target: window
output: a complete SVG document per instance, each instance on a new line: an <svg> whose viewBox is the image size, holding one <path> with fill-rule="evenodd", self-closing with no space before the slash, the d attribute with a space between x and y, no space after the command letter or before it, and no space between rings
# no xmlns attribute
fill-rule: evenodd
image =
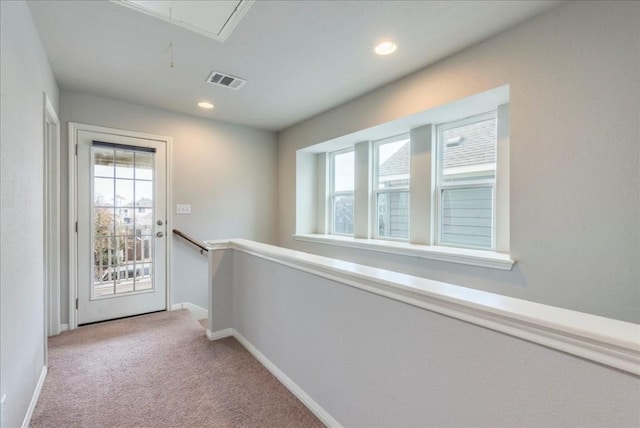
<svg viewBox="0 0 640 428"><path fill-rule="evenodd" d="M300 149L296 154L296 240L333 245L491 268L509 270L514 262L510 257L509 122L509 86L502 86L464 99Z"/></svg>
<svg viewBox="0 0 640 428"><path fill-rule="evenodd" d="M355 160L353 147L339 152L331 153L330 160L330 174L331 184L330 189L331 219L331 233L345 235L353 235L354 229L354 196Z"/></svg>
<svg viewBox="0 0 640 428"><path fill-rule="evenodd" d="M495 249L495 210L497 143L497 126L496 113L492 112L437 126L437 142L436 189L435 194L437 241L438 245L455 246L470 248Z"/></svg>
<svg viewBox="0 0 640 428"><path fill-rule="evenodd" d="M408 133L400 136L378 141L374 143L374 180L373 203L375 208L374 237L386 239L396 239L409 240L409 187L410 141Z"/></svg>

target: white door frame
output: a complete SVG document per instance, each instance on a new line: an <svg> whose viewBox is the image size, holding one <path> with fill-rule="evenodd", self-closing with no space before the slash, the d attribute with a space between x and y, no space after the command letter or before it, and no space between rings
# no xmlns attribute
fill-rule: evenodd
<svg viewBox="0 0 640 428"><path fill-rule="evenodd" d="M43 186L44 228L43 232L44 242L44 285L45 359L46 357L46 336L58 335L61 329L60 320L60 273L61 269L60 244L60 122L48 96L44 92L43 99L43 167Z"/></svg>
<svg viewBox="0 0 640 428"><path fill-rule="evenodd" d="M78 219L77 210L77 188L76 184L78 173L77 156L77 137L79 131L98 132L107 133L122 136L160 141L166 143L166 203L167 221L166 228L167 232L166 255L166 307L168 311L171 307L171 297L172 293L171 278L171 267L172 239L168 236L173 224L172 199L171 183L172 147L172 137L110 128L73 122L69 122L69 149L68 153L69 163L69 329L75 329L78 325L76 304L78 291L77 265L78 247L76 228L76 223Z"/></svg>

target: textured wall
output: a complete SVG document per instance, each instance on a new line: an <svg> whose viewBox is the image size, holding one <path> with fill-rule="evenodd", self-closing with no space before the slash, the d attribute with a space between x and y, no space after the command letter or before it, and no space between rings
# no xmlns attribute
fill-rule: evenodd
<svg viewBox="0 0 640 428"><path fill-rule="evenodd" d="M281 132L279 136L279 244L288 247L543 303L633 322L640 322L640 130L637 123L640 113L640 2L568 2L559 7L420 71ZM290 236L296 231L296 150L445 104L507 84L510 88L511 137L510 142L511 254L518 262L511 272L507 272L325 245L297 242Z"/></svg>
<svg viewBox="0 0 640 428"><path fill-rule="evenodd" d="M555 426L606 427L638 426L640 422L640 378L636 376L494 331L390 299L238 251L233 251L233 327L340 423L345 426L415 427L424 426L551 427ZM214 305L214 311L227 305L230 301L220 301Z"/></svg>
<svg viewBox="0 0 640 428"><path fill-rule="evenodd" d="M276 239L276 163L277 159L276 138L274 133L220 122L187 116L139 105L79 93L61 92L60 117L63 129L62 152L67 153L68 142L66 129L69 121L173 137L172 186L174 206L169 207L174 216L173 226L199 240L243 237L272 244ZM207 257L184 240L168 236L173 241L172 270L174 303L188 302L207 308ZM63 286L61 291L62 309L62 323L68 319L68 289ZM63 218L67 218L68 177L63 176ZM176 203L191 204L192 215L175 215ZM64 256L67 246L67 230L62 230ZM67 171L67 157L63 155L63 171ZM63 285L68 277L68 269L63 274Z"/></svg>
<svg viewBox="0 0 640 428"><path fill-rule="evenodd" d="M44 92L48 95L54 108L58 107L58 90L46 56L26 3L1 1L0 6L0 144L0 237L0 344L0 396L6 395L6 427L14 427L22 424L44 364L45 353L43 236L44 158L43 133Z"/></svg>

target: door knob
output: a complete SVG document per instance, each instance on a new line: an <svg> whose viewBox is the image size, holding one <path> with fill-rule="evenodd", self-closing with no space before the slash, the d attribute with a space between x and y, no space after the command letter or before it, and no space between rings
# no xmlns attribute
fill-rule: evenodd
<svg viewBox="0 0 640 428"><path fill-rule="evenodd" d="M160 238L164 236L164 233L161 231L160 231L156 233L156 236Z"/></svg>

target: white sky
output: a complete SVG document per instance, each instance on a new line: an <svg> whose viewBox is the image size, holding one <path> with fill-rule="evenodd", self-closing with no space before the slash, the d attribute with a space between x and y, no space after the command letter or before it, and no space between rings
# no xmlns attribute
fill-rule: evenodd
<svg viewBox="0 0 640 428"><path fill-rule="evenodd" d="M334 183L334 187L335 191L354 191L354 151L345 153L341 154L335 156Z"/></svg>
<svg viewBox="0 0 640 428"><path fill-rule="evenodd" d="M335 156L334 175L334 191L354 191L354 151L341 154ZM405 145L409 142L409 138L379 145L378 160L378 166L382 165L382 164Z"/></svg>
<svg viewBox="0 0 640 428"><path fill-rule="evenodd" d="M117 206L132 206L134 202L143 199L153 200L153 171L152 166L153 154L141 153L135 153L135 162L136 168L134 168L134 157L133 153L117 151L117 163L114 168L113 150L96 149L96 157L100 155L100 160L94 164L94 200L111 207L114 202L114 190L117 197Z"/></svg>

